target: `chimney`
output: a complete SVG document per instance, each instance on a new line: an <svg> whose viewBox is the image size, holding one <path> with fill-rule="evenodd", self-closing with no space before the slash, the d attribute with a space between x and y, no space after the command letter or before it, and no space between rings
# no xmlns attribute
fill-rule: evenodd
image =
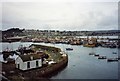
<svg viewBox="0 0 120 81"><path fill-rule="evenodd" d="M31 56L30 59L33 60L33 56Z"/></svg>

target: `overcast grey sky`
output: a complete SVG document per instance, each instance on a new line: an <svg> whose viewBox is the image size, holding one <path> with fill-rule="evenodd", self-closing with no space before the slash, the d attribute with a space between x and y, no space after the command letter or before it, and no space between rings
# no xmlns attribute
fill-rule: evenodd
<svg viewBox="0 0 120 81"><path fill-rule="evenodd" d="M34 1L34 2L31 0L31 2L8 2L6 1L6 2L2 2L2 23L1 22L0 24L2 24L2 28L4 30L13 27L17 27L21 28L30 29L55 30L79 30L77 31L84 30L104 30L108 29L110 30L114 29L118 29L118 4L117 0L112 0L105 2L102 1L98 2L94 0L88 2L88 1L72 0L39 0L39 2ZM113 1L115 2L112 2Z"/></svg>

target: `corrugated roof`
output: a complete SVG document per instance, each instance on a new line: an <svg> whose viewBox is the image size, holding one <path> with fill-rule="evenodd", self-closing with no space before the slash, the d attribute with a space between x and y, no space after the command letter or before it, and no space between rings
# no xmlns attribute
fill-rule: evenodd
<svg viewBox="0 0 120 81"><path fill-rule="evenodd" d="M22 62L34 60L42 58L42 55L38 54L31 54L27 55L20 55L20 58L24 61Z"/></svg>

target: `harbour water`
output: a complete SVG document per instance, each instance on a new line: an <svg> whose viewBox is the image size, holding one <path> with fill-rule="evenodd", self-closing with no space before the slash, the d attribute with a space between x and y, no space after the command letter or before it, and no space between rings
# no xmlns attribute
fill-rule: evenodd
<svg viewBox="0 0 120 81"><path fill-rule="evenodd" d="M90 37L97 38L108 38L112 39L110 38L114 39L115 38L119 38L119 36L77 36L75 37L82 38L88 38L86 37L92 38Z"/></svg>
<svg viewBox="0 0 120 81"><path fill-rule="evenodd" d="M118 56L118 52L120 49L116 48L105 48L101 47L91 48L80 46L75 45L59 44L40 43L33 43L35 44L40 44L45 45L58 47L60 48L68 54L68 58L69 58L68 62L68 66L64 69L61 71L56 75L50 78L55 79L118 79L118 62L107 62L107 60L106 59L102 60L104 59L97 59L97 57L89 55L89 53L93 52L98 53L101 55L107 56L107 58L111 58L116 57ZM30 42L22 42L24 43L19 42L16 42L12 43L0 43L0 51L2 51L6 49L8 47L9 49L16 50L20 45L27 46L31 45L32 43ZM71 51L67 51L64 49L69 47L74 49ZM113 52L117 52L117 54L113 54Z"/></svg>

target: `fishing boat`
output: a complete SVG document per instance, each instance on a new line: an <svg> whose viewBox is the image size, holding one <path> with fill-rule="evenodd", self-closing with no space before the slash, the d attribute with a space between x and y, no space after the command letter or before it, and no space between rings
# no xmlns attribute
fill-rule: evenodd
<svg viewBox="0 0 120 81"><path fill-rule="evenodd" d="M118 56L118 60L120 60L120 56Z"/></svg>
<svg viewBox="0 0 120 81"><path fill-rule="evenodd" d="M95 47L95 44L85 44L82 46L87 47Z"/></svg>
<svg viewBox="0 0 120 81"><path fill-rule="evenodd" d="M73 48L66 48L66 50L73 50Z"/></svg>
<svg viewBox="0 0 120 81"><path fill-rule="evenodd" d="M99 54L95 54L94 56L99 56Z"/></svg>
<svg viewBox="0 0 120 81"><path fill-rule="evenodd" d="M106 59L106 56L99 56L98 59Z"/></svg>
<svg viewBox="0 0 120 81"><path fill-rule="evenodd" d="M114 62L119 60L116 58L110 58L106 60L109 62Z"/></svg>
<svg viewBox="0 0 120 81"><path fill-rule="evenodd" d="M88 54L90 55L95 55L95 53L93 52L91 53Z"/></svg>
<svg viewBox="0 0 120 81"><path fill-rule="evenodd" d="M113 54L117 54L117 52L113 52Z"/></svg>
<svg viewBox="0 0 120 81"><path fill-rule="evenodd" d="M5 54L9 54L7 55L13 54L16 52L12 50L10 50L7 46L6 50L5 50L0 53Z"/></svg>
<svg viewBox="0 0 120 81"><path fill-rule="evenodd" d="M14 51L3 51L2 54L14 54L16 52Z"/></svg>

